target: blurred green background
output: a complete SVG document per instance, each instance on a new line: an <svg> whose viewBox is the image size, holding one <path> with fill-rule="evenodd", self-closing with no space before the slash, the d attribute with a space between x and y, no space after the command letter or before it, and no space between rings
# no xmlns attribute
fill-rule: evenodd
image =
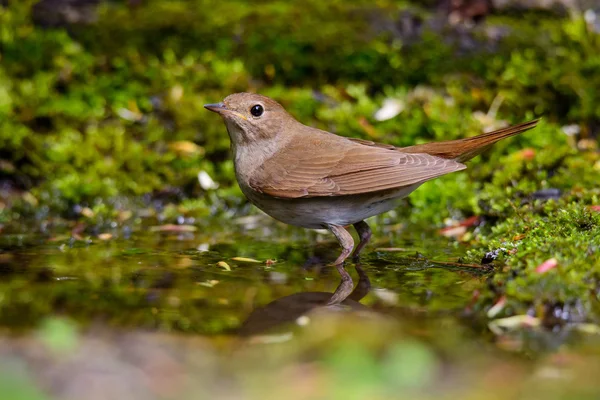
<svg viewBox="0 0 600 400"><path fill-rule="evenodd" d="M544 122L536 130L501 144L472 165L472 170L428 184L412 196L412 219L439 223L447 216L504 213L509 206L503 198L524 197L541 189L594 188L599 169L597 152L600 111L600 40L598 22L581 10L567 9L559 3L545 8L508 5L490 9L491 1L290 1L110 1L88 0L18 1L4 0L0 9L0 221L10 221L20 216L86 218L83 208L114 216L114 209L135 208L133 204L179 204L178 212L203 218L245 204L235 184L228 137L221 120L203 109L202 104L219 101L232 92L255 91L276 98L302 122L341 134L400 145L470 136L492 128L541 116ZM198 171L204 171L220 185L216 191L198 184ZM387 101L396 115L384 121L376 113ZM518 151L530 147L535 149L535 155Z"/></svg>

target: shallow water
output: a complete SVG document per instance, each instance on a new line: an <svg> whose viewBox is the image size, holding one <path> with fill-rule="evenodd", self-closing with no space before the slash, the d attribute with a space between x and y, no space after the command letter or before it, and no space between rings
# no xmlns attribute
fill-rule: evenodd
<svg viewBox="0 0 600 400"><path fill-rule="evenodd" d="M488 328L482 310L473 310L473 297L492 271L458 264L466 249L435 232L409 230L401 226L377 225L372 243L358 264L364 279L359 279L355 262L345 265L359 287L352 297L339 306L324 307L339 283L338 271L326 265L338 255L339 247L330 234L286 227L258 216L226 224L203 221L194 232L181 232L182 227L151 227L131 229L98 230L91 235L64 229L46 229L38 234L6 230L0 238L0 320L4 338L0 344L0 370L8 371L15 393L38 387L40 398L91 398L81 379L102 382L93 398L197 398L198 392L213 398L307 398L325 393L325 398L384 398L405 390L411 398L479 396L493 389L501 398L522 393L527 398L537 398L540 393L563 395L552 387L558 382L571 382L580 396L598 394L589 371L600 371L598 357L589 357L600 347L592 334L571 347L572 334L525 330L497 337ZM515 387L504 386L503 379L515 379Z"/></svg>
<svg viewBox="0 0 600 400"><path fill-rule="evenodd" d="M267 222L266 228L249 229L233 226L179 233L171 226L165 233L149 227L131 232L113 231L95 236L79 235L79 241L70 236L70 232L48 232L41 234L5 233L0 242L2 250L3 300L0 306L0 323L9 328L33 326L41 316L60 314L85 322L98 319L124 326L190 331L206 334L235 332L249 311L285 296L308 292L333 292L339 283L339 273L327 264L336 258L339 248L332 235L288 228ZM376 238L359 263L373 286L360 301L364 304L427 314L460 313L487 271L453 266L461 251L448 239L436 236L422 240L413 233L378 232ZM358 282L354 263L350 262L345 266Z"/></svg>

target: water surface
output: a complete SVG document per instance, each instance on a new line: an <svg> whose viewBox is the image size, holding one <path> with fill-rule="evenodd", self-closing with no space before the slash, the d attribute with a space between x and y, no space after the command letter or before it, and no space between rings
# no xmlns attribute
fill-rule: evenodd
<svg viewBox="0 0 600 400"><path fill-rule="evenodd" d="M337 306L324 307L339 283L338 271L326 264L335 259L340 249L329 233L290 228L257 216L226 224L204 221L193 228L148 224L143 228L84 231L63 228L28 231L6 230L0 238L0 322L3 332L0 369L9 371L16 394L34 386L42 398L81 398L87 390L81 379L103 382L97 392L115 398L194 398L199 391L213 398L305 398L326 392L328 398L385 398L401 390L414 398L477 396L491 389L509 395L527 389L533 380L537 386L533 398L554 384L555 378L576 380L587 394L596 383L571 371L598 371L598 360L580 350L595 340L588 338L569 348L568 357L555 359L561 347L569 346L571 335L524 330L497 338L488 328L482 310L474 310L474 299L491 272L488 268L463 266L459 259L466 249L434 231L381 226L375 230L375 238L358 265L363 274L361 280L353 262L345 266L359 287L352 298ZM502 379L516 379L515 388L503 386ZM567 363L570 372L566 374L556 364Z"/></svg>

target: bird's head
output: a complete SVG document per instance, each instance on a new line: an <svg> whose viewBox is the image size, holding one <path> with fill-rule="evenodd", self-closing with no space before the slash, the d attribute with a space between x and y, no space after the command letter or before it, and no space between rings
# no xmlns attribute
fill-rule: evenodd
<svg viewBox="0 0 600 400"><path fill-rule="evenodd" d="M251 93L235 93L226 97L223 102L214 104L208 104L203 107L209 110L218 113L225 121L231 140L234 145L271 139L283 133L285 124L295 120L285 110L279 103L265 96Z"/></svg>

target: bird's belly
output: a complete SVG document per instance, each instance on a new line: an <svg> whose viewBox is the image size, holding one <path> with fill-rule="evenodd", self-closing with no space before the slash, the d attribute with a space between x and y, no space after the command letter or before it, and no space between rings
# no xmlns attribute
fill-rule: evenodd
<svg viewBox="0 0 600 400"><path fill-rule="evenodd" d="M421 184L417 184L399 189L377 193L371 193L359 195L287 199L275 198L249 190L242 189L247 198L256 206L272 217L282 222L307 228L318 229L330 224L344 226L349 225L388 211L395 207L398 199L405 197L417 188Z"/></svg>

